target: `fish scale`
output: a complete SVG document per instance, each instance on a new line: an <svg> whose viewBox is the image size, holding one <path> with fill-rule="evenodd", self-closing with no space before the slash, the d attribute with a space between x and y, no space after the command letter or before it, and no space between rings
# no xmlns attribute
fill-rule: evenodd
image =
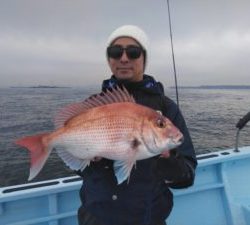
<svg viewBox="0 0 250 225"><path fill-rule="evenodd" d="M127 136L131 137L130 136L134 129L134 125L131 120L131 118L119 118L122 116L119 116L108 119L106 118L95 122L98 124L92 123L91 126L88 124L82 125L80 129L78 127L58 137L58 140L54 142L53 147L57 148L61 146L62 144L67 145L67 149L73 154L73 149L77 149L76 156L82 158L93 158L96 156L106 156L106 158L117 158L121 159L126 157L128 152L131 140L127 140ZM90 148L94 150L91 151L91 155L86 155L88 152L84 150ZM79 155L78 147L83 151L80 151L81 155ZM114 153L114 147L116 150ZM67 144L64 142L67 141ZM101 125L100 127L99 122Z"/></svg>

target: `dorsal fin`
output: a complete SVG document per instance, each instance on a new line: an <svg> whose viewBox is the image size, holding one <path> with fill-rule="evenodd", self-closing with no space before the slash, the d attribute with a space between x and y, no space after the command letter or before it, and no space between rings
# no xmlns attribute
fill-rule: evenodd
<svg viewBox="0 0 250 225"><path fill-rule="evenodd" d="M129 94L125 87L120 88L119 86L112 88L109 90L104 91L98 94L93 95L81 102L70 104L60 110L57 114L54 121L56 129L57 128L64 126L68 120L84 112L85 111L96 107L114 103L117 102L135 102L134 98Z"/></svg>

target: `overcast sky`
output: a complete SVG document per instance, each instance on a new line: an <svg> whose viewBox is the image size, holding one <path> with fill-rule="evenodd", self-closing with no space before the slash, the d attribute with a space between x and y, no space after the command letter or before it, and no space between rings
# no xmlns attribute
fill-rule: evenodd
<svg viewBox="0 0 250 225"><path fill-rule="evenodd" d="M173 85L173 72L167 10L167 0L48 0L0 0L0 86L56 85L71 86L80 86L97 84L111 75L106 62L105 54L106 42L110 33L120 25L131 24L137 25L144 29L150 40L149 62L146 73L153 75L167 86ZM180 85L216 85L221 84L250 85L250 0L170 0L175 54L178 79Z"/></svg>

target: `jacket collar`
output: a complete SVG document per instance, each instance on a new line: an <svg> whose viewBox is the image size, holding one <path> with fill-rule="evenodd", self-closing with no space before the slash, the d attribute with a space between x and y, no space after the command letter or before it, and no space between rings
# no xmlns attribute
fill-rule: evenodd
<svg viewBox="0 0 250 225"><path fill-rule="evenodd" d="M102 90L104 90L112 88L118 85L119 86L123 86L129 90L130 91L137 90L141 90L145 92L156 94L164 94L164 90L163 85L159 82L155 81L155 80L152 76L144 74L143 76L143 80L138 82L132 82L125 80L117 80L113 74L110 79L104 80L102 84Z"/></svg>

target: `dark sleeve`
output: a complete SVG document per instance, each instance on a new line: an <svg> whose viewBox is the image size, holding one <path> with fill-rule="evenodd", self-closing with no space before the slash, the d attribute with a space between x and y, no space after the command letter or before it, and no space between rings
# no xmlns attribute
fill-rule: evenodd
<svg viewBox="0 0 250 225"><path fill-rule="evenodd" d="M171 188L183 188L191 186L193 184L195 176L195 171L197 164L197 162L194 149L190 135L184 119L181 112L175 103L171 100L165 97L164 102L163 114L171 120L176 127L178 127L183 134L184 138L184 142L176 149L172 150L169 158L163 158L159 157L157 161L157 173L160 178L165 179Z"/></svg>

